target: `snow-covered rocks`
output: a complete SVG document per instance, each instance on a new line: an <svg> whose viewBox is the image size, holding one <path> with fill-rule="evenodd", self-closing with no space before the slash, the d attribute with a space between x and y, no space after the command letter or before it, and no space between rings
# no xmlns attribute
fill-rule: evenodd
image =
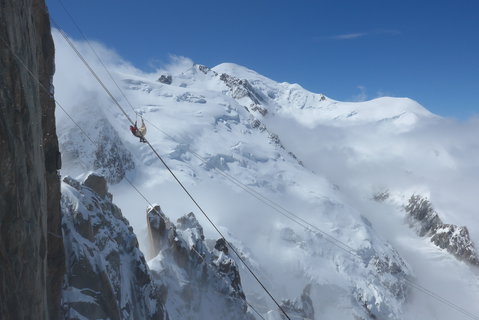
<svg viewBox="0 0 479 320"><path fill-rule="evenodd" d="M419 236L432 235L435 231L442 223L442 222L437 213L433 208L429 200L418 195L412 195L408 203L404 208L407 214L406 218L410 226L415 228Z"/></svg>
<svg viewBox="0 0 479 320"><path fill-rule="evenodd" d="M66 319L76 320L99 319L150 319L155 320L168 319L162 302L160 289L151 279L148 267L142 253L139 249L137 239L127 220L123 217L119 208L111 202L111 195L107 192L105 178L90 174L83 184L67 176L62 185L62 203L63 218L62 225L65 243L66 270L63 294L63 307Z"/></svg>
<svg viewBox="0 0 479 320"><path fill-rule="evenodd" d="M429 200L418 195L412 195L407 206L404 207L407 214L406 218L411 226L415 228L419 236L429 236L432 242L439 247L446 250L460 260L465 261L474 265L479 265L479 258L473 242L470 237L468 229L464 226L460 227L456 225L448 224L444 224L437 213L433 208Z"/></svg>
<svg viewBox="0 0 479 320"><path fill-rule="evenodd" d="M475 265L479 265L479 259L473 242L471 241L468 229L464 226L460 227L452 224L442 224L436 229L434 234L431 238L431 241L439 247L445 249L459 259Z"/></svg>
<svg viewBox="0 0 479 320"><path fill-rule="evenodd" d="M170 75L161 75L158 80L161 83L169 85L172 84L172 76Z"/></svg>
<svg viewBox="0 0 479 320"><path fill-rule="evenodd" d="M152 252L155 256L149 263L153 275L162 286L167 289L166 306L171 320L192 319L219 319L254 319L247 310L247 303L242 287L238 268L234 260L229 256L228 248L222 239L208 243L205 239L202 228L196 219L193 213L180 217L175 226L162 211L161 207L157 205L147 211L148 229L151 242Z"/></svg>

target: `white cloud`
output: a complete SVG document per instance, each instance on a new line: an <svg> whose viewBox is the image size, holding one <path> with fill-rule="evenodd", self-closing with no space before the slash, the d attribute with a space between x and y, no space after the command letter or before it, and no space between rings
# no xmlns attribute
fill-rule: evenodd
<svg viewBox="0 0 479 320"><path fill-rule="evenodd" d="M194 62L189 58L183 56L171 55L168 57L170 58L170 62L166 65L164 69L169 73L172 74L177 74L188 69L193 66Z"/></svg>
<svg viewBox="0 0 479 320"><path fill-rule="evenodd" d="M350 33L348 34L344 34L336 35L329 37L330 39L337 40L347 40L356 39L364 37L368 35L368 33Z"/></svg>
<svg viewBox="0 0 479 320"><path fill-rule="evenodd" d="M363 38L378 35L390 35L392 36L401 34L402 33L398 30L386 29L378 29L380 30L376 30L367 32L357 32L341 34L334 35L330 36L326 36L316 37L316 40L351 40Z"/></svg>
<svg viewBox="0 0 479 320"><path fill-rule="evenodd" d="M368 96L366 92L366 87L361 85L358 85L357 88L359 89L359 93L353 97L353 101L364 101L368 99Z"/></svg>

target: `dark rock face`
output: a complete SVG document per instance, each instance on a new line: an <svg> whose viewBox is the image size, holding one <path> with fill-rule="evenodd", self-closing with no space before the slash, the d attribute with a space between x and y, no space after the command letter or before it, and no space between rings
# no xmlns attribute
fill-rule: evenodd
<svg viewBox="0 0 479 320"><path fill-rule="evenodd" d="M83 184L91 189L101 197L104 198L107 194L108 190L107 187L107 183L105 178L99 175L95 174L90 174L86 179Z"/></svg>
<svg viewBox="0 0 479 320"><path fill-rule="evenodd" d="M160 82L164 84L171 85L172 83L172 76L170 75L161 75L159 79L157 80Z"/></svg>
<svg viewBox="0 0 479 320"><path fill-rule="evenodd" d="M466 261L470 263L475 265L479 265L479 262L476 250L473 243L470 239L469 233L467 227L459 227L455 225L447 224L443 224L436 229L434 234L431 238L432 242L441 248L445 249L461 260Z"/></svg>
<svg viewBox="0 0 479 320"><path fill-rule="evenodd" d="M202 228L192 212L178 219L175 226L162 211L159 205L147 211L148 230L152 249L149 256L154 257L149 263L154 277L158 279L168 291L166 299L166 305L170 318L174 320L187 319L208 319L212 320L221 319L255 319L248 313L246 300L242 287L239 271L235 262L228 254L226 243L221 239L208 246L204 236Z"/></svg>
<svg viewBox="0 0 479 320"><path fill-rule="evenodd" d="M199 70L205 74L209 74L207 73L211 71L211 69L210 68L204 65L198 64L193 65L199 69L197 70Z"/></svg>
<svg viewBox="0 0 479 320"><path fill-rule="evenodd" d="M34 315L36 319L60 319L60 295L64 269L63 240L61 234L60 193L58 172L60 161L55 125L52 79L54 71L54 48L51 36L48 14L43 0L0 0L0 172L0 319L29 319Z"/></svg>
<svg viewBox="0 0 479 320"><path fill-rule="evenodd" d="M432 205L428 199L423 198L418 195L413 195L409 200L409 202L405 209L408 214L407 218L409 222L411 227L417 226L417 231L419 236L423 236L430 235L442 224L442 222L437 213L433 208Z"/></svg>
<svg viewBox="0 0 479 320"><path fill-rule="evenodd" d="M143 255L139 249L137 239L127 220L123 217L120 209L111 202L111 195L107 191L105 178L95 175L91 175L82 183L68 177L64 179L62 202L62 207L64 212L63 223L63 230L65 237L67 262L63 298L63 307L65 311L65 319L143 319L162 320L168 318L163 306L161 288L154 283L150 276L149 270Z"/></svg>
<svg viewBox="0 0 479 320"><path fill-rule="evenodd" d="M430 201L418 195L413 195L409 200L408 205L404 207L407 214L406 218L410 226L415 228L419 236L430 236L433 243L439 247L446 250L460 260L465 261L474 265L479 265L479 258L473 242L470 238L467 226L460 227L456 225L448 224L444 224L430 202Z"/></svg>
<svg viewBox="0 0 479 320"><path fill-rule="evenodd" d="M235 99L240 99L244 97L248 97L252 100L255 105L262 105L260 104L266 100L261 93L257 92L254 88L249 82L248 80L244 79L243 80L224 73L220 75L220 79L230 88L231 96Z"/></svg>
<svg viewBox="0 0 479 320"><path fill-rule="evenodd" d="M381 202L379 203L386 201L390 196L389 190L385 190L378 192L373 195L372 199L377 202Z"/></svg>

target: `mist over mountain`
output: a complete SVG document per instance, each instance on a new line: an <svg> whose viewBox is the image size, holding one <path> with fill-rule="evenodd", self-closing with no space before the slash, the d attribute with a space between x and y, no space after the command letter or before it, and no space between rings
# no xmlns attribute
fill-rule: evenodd
<svg viewBox="0 0 479 320"><path fill-rule="evenodd" d="M148 130L146 137L240 252L286 309L299 318L325 319L469 319L462 314L411 287L410 282L417 283L473 313L478 313L479 283L475 264L446 248L455 246L473 251L479 239L476 193L479 179L479 119L458 122L435 115L409 98L385 97L363 102L340 102L324 93L311 93L297 84L279 83L242 66L227 62L210 68L181 57L173 57L170 65L152 73L143 72L100 44L92 43L128 99L122 96L85 42L76 42L77 46L112 91L132 119L145 120ZM171 319L203 319L208 312L226 315L221 299L206 298L200 301L202 286L208 298L227 291L232 300L231 310L241 310L246 317L260 318L251 310L245 311L247 301L267 319L282 319L277 308L235 257L215 248L218 235L186 196L148 147L130 133L128 121L103 91L55 31L56 54L55 97L96 143L86 138L61 110L56 111L59 142L64 161L61 173L82 180L90 170L105 176L116 204L132 226L142 251L150 253L153 246L145 213L148 204L126 181L125 176L151 201L159 204L168 217L167 230L178 233L178 241L173 237L150 257L149 268L169 292L163 300ZM407 219L412 210L405 210L413 194L429 200L442 224L467 227L468 241L456 241L452 235L439 241L416 232L418 223ZM214 284L231 278L215 271L227 259L241 277L241 288L229 282L222 286ZM174 251L189 252L183 265L174 256ZM195 312L181 312L188 301L198 304ZM215 267L195 256L193 250L217 263ZM184 225L187 212L194 212L194 223ZM435 234L445 234L458 228L441 229L437 224ZM305 227L293 217L288 211L311 223ZM207 275L201 279L196 268L205 268ZM250 193L264 195L261 201Z"/></svg>

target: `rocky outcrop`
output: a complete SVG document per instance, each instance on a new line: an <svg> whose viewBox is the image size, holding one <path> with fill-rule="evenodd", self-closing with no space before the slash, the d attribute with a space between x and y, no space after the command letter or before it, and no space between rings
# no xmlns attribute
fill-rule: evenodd
<svg viewBox="0 0 479 320"><path fill-rule="evenodd" d="M439 247L445 249L452 254L461 260L468 262L475 265L479 265L478 255L473 242L471 241L467 227L461 227L450 224L443 224L435 230L434 234L431 238L432 242Z"/></svg>
<svg viewBox="0 0 479 320"><path fill-rule="evenodd" d="M154 257L149 263L154 276L167 290L166 305L170 318L174 320L187 319L213 319L255 319L247 312L247 304L242 287L238 268L235 262L229 255L228 248L222 239L209 243L205 239L202 228L192 212L178 219L176 225L169 220L158 205L147 211L148 230L152 250L149 254Z"/></svg>
<svg viewBox="0 0 479 320"><path fill-rule="evenodd" d="M69 177L65 178L62 188L63 231L66 242L66 271L63 295L63 306L65 313L65 319L149 319L160 320L168 318L161 299L162 293L160 289L151 278L148 267L142 253L139 249L137 239L129 223L123 216L119 208L112 203L112 196L108 192L105 178L97 175L90 175L81 183Z"/></svg>
<svg viewBox="0 0 479 320"><path fill-rule="evenodd" d="M164 84L171 85L172 83L172 76L170 75L161 75L159 79L158 80L159 82Z"/></svg>
<svg viewBox="0 0 479 320"><path fill-rule="evenodd" d="M410 226L415 228L419 236L431 236L434 232L442 223L442 222L437 213L433 208L429 200L418 195L412 195L407 206L405 206L405 210L407 214L407 219Z"/></svg>
<svg viewBox="0 0 479 320"><path fill-rule="evenodd" d="M387 190L380 191L373 194L372 199L373 200L380 203L384 202L389 199L390 195L390 194L389 190L385 189Z"/></svg>
<svg viewBox="0 0 479 320"><path fill-rule="evenodd" d="M198 64L194 64L194 67L198 68L197 69L205 74L208 74L208 72L212 71L210 68L204 65ZM217 73L213 71L214 75L217 75Z"/></svg>
<svg viewBox="0 0 479 320"><path fill-rule="evenodd" d="M416 229L419 236L428 236L434 244L441 248L446 250L460 260L465 261L474 265L479 265L479 258L473 242L470 238L468 229L464 226L460 227L456 225L448 224L444 224L428 199L422 197L418 195L412 195L407 206L404 207L407 214L406 218L410 226Z"/></svg>
<svg viewBox="0 0 479 320"><path fill-rule="evenodd" d="M49 17L43 0L0 0L0 173L0 319L29 319L34 315L35 319L60 319L60 295L64 269L63 241L60 229L60 187L57 171L60 166L60 158L55 130L55 123L52 79L54 71L54 48L50 30Z"/></svg>
<svg viewBox="0 0 479 320"><path fill-rule="evenodd" d="M256 91L252 85L250 84L248 80L244 79L240 79L230 75L224 73L220 75L220 80L222 80L230 90L231 96L235 99L241 99L247 96L256 106L261 105L261 103L265 101L265 99L261 93Z"/></svg>

